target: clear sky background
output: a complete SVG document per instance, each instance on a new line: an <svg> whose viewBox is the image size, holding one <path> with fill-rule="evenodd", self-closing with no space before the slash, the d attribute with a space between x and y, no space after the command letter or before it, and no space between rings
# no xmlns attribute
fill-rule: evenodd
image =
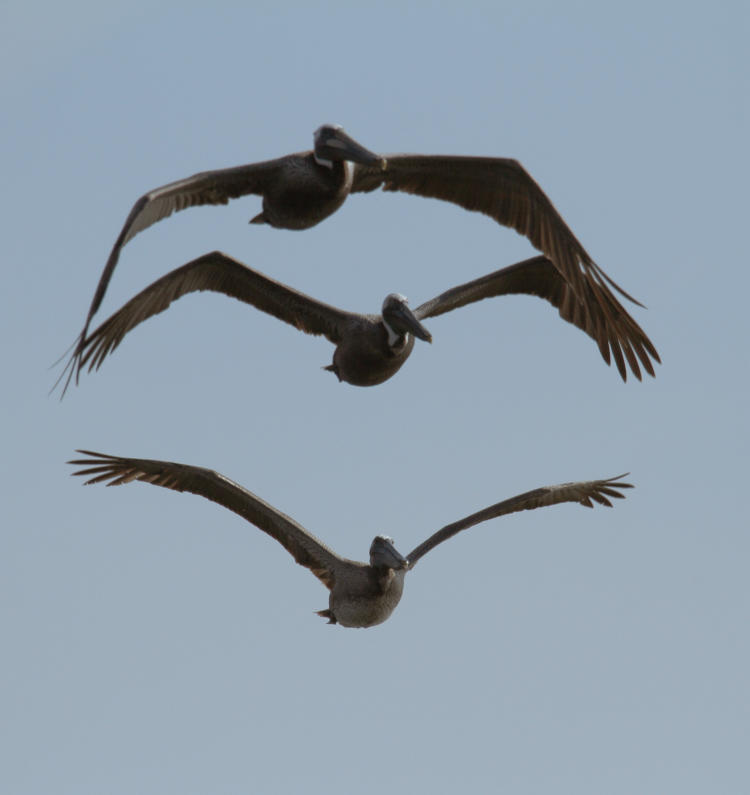
<svg viewBox="0 0 750 795"><path fill-rule="evenodd" d="M2 553L0 557L0 790L12 794L338 792L687 793L750 792L748 451L748 15L744 3L352 3L4 2L0 6L2 333ZM516 156L542 186L597 263L649 308L631 308L663 357L655 379L623 383L588 338L538 299L507 296L429 320L434 345L417 342L411 358L390 382L368 390L347 386L319 368L331 362L332 346L221 295L191 295L134 331L110 359L62 400L47 395L60 369L49 368L78 334L103 264L133 202L148 189L201 170L243 164L310 148L314 129L335 121L373 151ZM306 232L246 225L261 206L257 197L181 213L145 231L125 248L97 323L155 278L201 254L217 248L325 302L374 313L388 292L403 292L416 305L445 289L535 254L525 237L449 204L392 193L354 196L332 218ZM365 559L373 535L387 532L404 553L446 523L531 487L629 472L636 488L612 510L565 505L496 520L465 532L431 553L407 579L404 598L389 622L366 631L327 626L312 611L328 606L326 589L271 539L233 514L200 498L143 485L84 488L65 463L78 447L214 467L289 514L346 557Z"/></svg>

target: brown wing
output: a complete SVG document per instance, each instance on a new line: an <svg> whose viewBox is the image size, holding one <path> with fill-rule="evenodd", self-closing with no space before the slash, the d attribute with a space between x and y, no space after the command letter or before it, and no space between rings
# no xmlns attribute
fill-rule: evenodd
<svg viewBox="0 0 750 795"><path fill-rule="evenodd" d="M627 473L614 478L584 482L575 482L535 489L491 506L446 526L432 535L408 555L409 568L413 568L421 557L436 546L463 530L490 519L522 510L530 510L565 502L577 502L587 507L593 507L593 501L612 508L609 498L624 498L619 489L633 488L631 484L620 481Z"/></svg>
<svg viewBox="0 0 750 795"><path fill-rule="evenodd" d="M227 204L229 200L246 195L263 193L267 185L275 179L279 171L294 158L303 157L309 153L300 153L258 163L223 169L201 172L187 178L170 183L152 190L140 197L134 204L112 249L97 286L87 317L85 325L78 339L79 344L85 340L91 319L100 306L123 246L138 233L175 212L194 206Z"/></svg>
<svg viewBox="0 0 750 795"><path fill-rule="evenodd" d="M333 343L338 343L353 315L318 301L275 281L220 252L210 252L170 272L144 289L94 331L84 343L80 351L75 351L67 366L77 373L88 364L89 371L99 368L105 357L115 349L130 330L152 316L166 310L173 301L190 292L207 290L220 292L249 304L310 334L323 335Z"/></svg>
<svg viewBox="0 0 750 795"><path fill-rule="evenodd" d="M537 296L548 301L559 310L561 317L581 329L596 341L605 360L609 365L611 353L624 381L627 375L625 360L629 363L634 375L640 380L641 374L638 358L649 375L655 375L649 355L658 362L658 353L645 333L620 304L611 292L601 296L607 307L606 313L597 299L590 284L584 284L584 293L589 298L582 303L551 261L545 257L539 256L512 265L451 289L417 307L414 312L419 319L433 317L483 299L509 294L525 294ZM612 325L607 321L615 317L619 334L611 335Z"/></svg>
<svg viewBox="0 0 750 795"><path fill-rule="evenodd" d="M112 456L85 450L77 450L90 458L72 460L67 463L85 468L72 473L77 476L87 477L86 484L105 482L109 485L118 485L138 480L181 492L186 491L206 498L238 514L275 539L292 555L297 563L307 568L331 590L337 572L348 564L295 521L231 480L212 470L170 462Z"/></svg>
<svg viewBox="0 0 750 795"><path fill-rule="evenodd" d="M512 159L452 156L404 155L388 155L386 170L359 164L355 165L352 192L371 191L381 186L387 191L399 191L452 202L468 210L481 212L527 237L532 244L552 261L572 288L587 312L593 315L592 300L599 308L599 314L607 318L607 335L619 340L624 332L612 310L614 300L607 283L635 303L639 303L614 282L590 257L540 187L517 160Z"/></svg>
<svg viewBox="0 0 750 795"><path fill-rule="evenodd" d="M385 170L372 166L356 164L351 192L370 191L380 186L387 191L399 191L452 202L468 210L481 212L527 237L533 245L552 260L579 293L585 274L610 281L592 260L540 187L517 160L506 158L399 154L386 156L387 165Z"/></svg>

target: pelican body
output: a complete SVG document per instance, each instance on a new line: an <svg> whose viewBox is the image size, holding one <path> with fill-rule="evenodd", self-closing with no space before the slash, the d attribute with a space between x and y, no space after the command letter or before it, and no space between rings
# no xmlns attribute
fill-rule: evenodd
<svg viewBox="0 0 750 795"><path fill-rule="evenodd" d="M381 316L371 315L356 315L351 318L334 352L332 364L323 368L334 373L340 380L356 386L371 386L380 384L392 377L402 366L413 350L415 337L428 342L432 341L431 335L408 306L407 299L402 295L394 293L387 296L383 303Z"/></svg>
<svg viewBox="0 0 750 795"><path fill-rule="evenodd" d="M410 563L396 550L391 538L384 536L376 536L370 547L370 565L346 560L347 568L345 574L336 579L329 595L329 607L316 613L327 620L329 624L340 624L345 627L364 628L382 623L389 618L401 600L405 577Z"/></svg>
<svg viewBox="0 0 750 795"><path fill-rule="evenodd" d="M299 564L309 569L330 591L328 608L316 612L331 624L361 628L377 625L388 619L401 600L406 575L429 550L463 530L493 518L523 510L530 510L565 502L576 502L590 508L595 503L611 507L610 498L623 498L621 490L633 487L620 479L625 475L602 480L569 483L535 489L490 506L450 524L433 534L404 557L398 552L391 538L381 535L375 537L370 547L369 564L340 557L297 522L234 482L212 470L171 462L113 456L79 449L79 452L89 457L68 462L82 468L72 474L87 477L86 484L105 482L111 486L138 480L178 491L187 491L213 501L233 511L278 541Z"/></svg>
<svg viewBox="0 0 750 795"><path fill-rule="evenodd" d="M605 313L595 302L588 311L550 260L541 256L522 261L446 291L411 311L404 296L392 292L383 302L381 315L352 313L326 304L272 279L217 250L172 271L144 289L100 326L85 340L80 353L79 366L96 370L130 330L152 316L166 310L173 301L190 292L207 290L221 293L245 302L309 334L323 335L336 346L332 364L325 367L342 381L358 386L373 386L388 380L400 369L413 350L416 338L431 342L432 337L421 321L487 298L510 294L528 294L542 298L558 309L561 317L581 329L596 341L607 364L612 354L622 377L626 378L626 361L640 380L639 361L649 374L655 374L649 356L658 361L658 354L645 333L612 296ZM607 325L608 314L618 313L623 336L618 339L610 336Z"/></svg>
<svg viewBox="0 0 750 795"><path fill-rule="evenodd" d="M332 364L325 366L324 369L335 374L339 381L362 387L379 385L389 379L399 371L410 355L414 346L414 336L408 333L399 337L394 345L388 344L388 333L385 328L383 319L375 315L364 315L351 324L346 334L334 351ZM421 339L429 339L426 335Z"/></svg>
<svg viewBox="0 0 750 795"><path fill-rule="evenodd" d="M385 160L363 147L336 125L323 125L314 133L314 147L312 151L289 155L273 161L248 167L240 167L244 176L249 168L253 168L262 198L263 211L252 219L251 223L266 224L279 229L304 230L316 225L340 208L352 189L353 171L348 161L364 164L375 164L376 168L385 168Z"/></svg>

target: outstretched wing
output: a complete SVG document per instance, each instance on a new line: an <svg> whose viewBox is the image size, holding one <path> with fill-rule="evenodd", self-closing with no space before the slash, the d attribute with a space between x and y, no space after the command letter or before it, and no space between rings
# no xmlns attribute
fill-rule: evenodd
<svg viewBox="0 0 750 795"><path fill-rule="evenodd" d="M413 313L420 319L433 317L483 299L509 294L523 294L534 295L546 300L558 309L561 317L581 329L596 341L604 359L609 365L612 355L624 381L627 375L625 359L635 376L640 380L641 374L638 359L650 376L655 374L649 355L658 363L659 357L657 351L643 330L628 314L611 292L601 297L607 307L606 313L588 284L584 284L585 301L581 301L551 261L542 255L512 265L446 291L416 308ZM612 327L608 318L616 318L617 335L611 334Z"/></svg>
<svg viewBox="0 0 750 795"><path fill-rule="evenodd" d="M167 309L171 303L187 293L206 290L220 292L249 304L310 334L323 335L333 343L338 343L353 315L311 298L256 271L217 250L202 256L170 272L144 289L94 331L85 341L80 351L75 351L67 366L78 372L88 364L89 371L100 366L105 357L117 347L128 332L147 319Z"/></svg>
<svg viewBox="0 0 750 795"><path fill-rule="evenodd" d="M409 568L413 568L421 557L436 546L463 530L490 519L524 510L530 510L565 502L577 502L587 507L593 507L593 501L612 508L611 498L624 498L619 489L633 488L631 484L620 481L628 473L609 479L584 482L574 482L539 488L516 496L491 506L446 526L431 536L408 554Z"/></svg>
<svg viewBox="0 0 750 795"><path fill-rule="evenodd" d="M138 480L181 492L186 491L206 498L238 514L275 539L292 555L297 563L308 568L330 590L333 586L337 569L347 563L295 521L247 490L217 472L208 469L170 462L112 456L85 450L77 450L90 458L73 460L68 463L84 468L72 473L77 476L87 477L86 484L105 482L109 485L118 485Z"/></svg>
<svg viewBox="0 0 750 795"><path fill-rule="evenodd" d="M176 212L195 206L227 204L229 200L251 194L260 194L292 155L286 157L230 168L201 172L154 189L143 195L135 202L113 247L97 286L82 335L84 340L92 316L98 310L119 257L121 248L141 231Z"/></svg>

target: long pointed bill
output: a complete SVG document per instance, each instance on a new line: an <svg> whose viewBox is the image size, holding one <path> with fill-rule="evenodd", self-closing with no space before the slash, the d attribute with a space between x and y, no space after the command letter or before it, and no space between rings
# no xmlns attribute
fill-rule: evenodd
<svg viewBox="0 0 750 795"><path fill-rule="evenodd" d="M399 302L387 307L384 312L387 317L388 324L395 329L405 333L408 332L420 339L431 343L432 339L431 333L423 326L405 302Z"/></svg>
<svg viewBox="0 0 750 795"><path fill-rule="evenodd" d="M409 568L409 561L399 553L390 539L382 536L377 538L375 543L380 547L379 553L379 557L385 553L385 557L381 561L393 569L405 568Z"/></svg>
<svg viewBox="0 0 750 795"><path fill-rule="evenodd" d="M333 160L347 160L363 164L380 164L383 170L386 166L386 160L380 156L365 148L340 128L328 127L316 143L316 155L323 158Z"/></svg>

